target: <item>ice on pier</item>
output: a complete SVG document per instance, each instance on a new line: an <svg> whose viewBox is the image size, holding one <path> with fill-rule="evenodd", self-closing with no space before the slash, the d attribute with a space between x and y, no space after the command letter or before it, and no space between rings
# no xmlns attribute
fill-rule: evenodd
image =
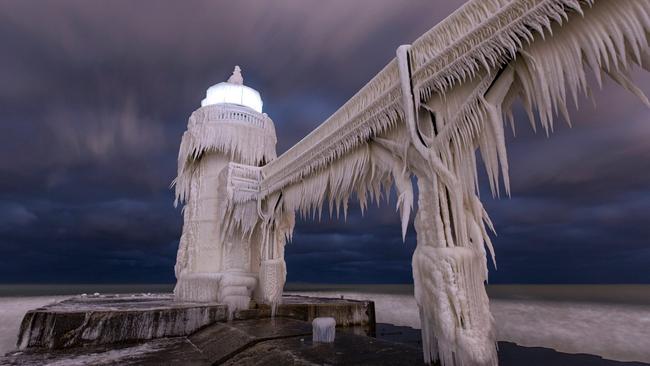
<svg viewBox="0 0 650 366"><path fill-rule="evenodd" d="M171 337L188 335L207 325L227 319L226 306L219 304L203 304L174 302L172 296L163 294L135 295L103 295L95 297L75 297L34 310L28 311L22 321L18 337L17 348L22 349L37 347L56 349L72 347L138 341L167 337Z"/></svg>
<svg viewBox="0 0 650 366"><path fill-rule="evenodd" d="M317 317L312 322L312 326L313 330L312 337L313 342L326 343L333 343L335 339L336 320L331 317Z"/></svg>
<svg viewBox="0 0 650 366"><path fill-rule="evenodd" d="M277 158L275 127L269 117L261 112L261 99L244 87L239 67L228 81L209 89L202 107L191 115L179 152L176 201L185 204L184 225L177 257L177 298L181 300L224 301L235 307L246 306L247 296L275 307L285 282L284 244L293 234L295 213L315 218L325 214L346 216L350 198L357 197L363 212L371 203L383 201L394 185L398 194L396 208L399 212L405 237L413 210L418 242L412 261L415 295L422 327L424 362L439 361L443 366L497 365L496 332L484 286L487 279L487 260L496 261L490 233L495 229L481 201L479 189L479 162L484 164L492 195L511 194L506 144L506 125L515 130L513 104L519 100L528 114L532 128L552 132L558 115L569 121L568 102L578 103L581 95L592 95L588 80L595 79L600 87L606 75L650 106L648 99L629 77L633 67L650 68L648 36L650 29L650 0L627 1L607 0L470 0L460 9L412 43L398 47L396 57L328 119L298 143ZM253 287L215 282L211 275L234 273L248 278Z"/></svg>

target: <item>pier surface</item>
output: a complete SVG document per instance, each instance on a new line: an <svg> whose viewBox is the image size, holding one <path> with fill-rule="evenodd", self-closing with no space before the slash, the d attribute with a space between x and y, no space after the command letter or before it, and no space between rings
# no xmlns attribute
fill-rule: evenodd
<svg viewBox="0 0 650 366"><path fill-rule="evenodd" d="M311 339L311 324L305 321L277 317L273 319L236 320L226 323L215 323L189 336L157 339L132 345L80 347L58 350L35 349L11 354L0 362L1 365L12 365L31 366L48 364L65 365L182 365L193 366L218 365L341 365L422 365L421 350L415 347L386 341L367 336L345 328L338 329L334 344L314 344Z"/></svg>
<svg viewBox="0 0 650 366"><path fill-rule="evenodd" d="M21 350L36 348L61 349L84 346L129 343L169 337L187 336L208 325L219 322L226 322L229 317L227 306L216 303L196 303L174 302L172 294L141 294L139 295L104 295L78 296L27 312L22 322L18 338L17 347ZM319 298L301 296L284 296L282 304L277 307L276 317L310 321L317 317L327 316L335 318L339 327L359 326L367 328L370 333L374 332L375 322L374 303L369 301ZM231 316L235 320L263 319L272 317L270 307L252 302L250 309L237 311Z"/></svg>
<svg viewBox="0 0 650 366"><path fill-rule="evenodd" d="M359 365L422 364L421 351L416 347L374 338L375 326L374 302L291 295L283 297L283 303L278 306L275 317L271 318L271 310L267 305L251 303L251 308L234 312L230 321L227 306L214 303L175 303L171 294L141 294L137 295L108 295L78 296L28 312L23 319L17 345L18 349L0 360L0 365L96 365L262 365L352 364ZM311 319L324 316L336 318L337 333L334 344L320 344L311 342Z"/></svg>

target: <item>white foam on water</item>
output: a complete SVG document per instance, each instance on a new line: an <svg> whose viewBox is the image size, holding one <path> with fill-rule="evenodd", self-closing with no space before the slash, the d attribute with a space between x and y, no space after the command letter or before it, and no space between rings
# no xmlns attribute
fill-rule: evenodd
<svg viewBox="0 0 650 366"><path fill-rule="evenodd" d="M580 353L595 354L607 359L622 361L636 361L650 363L650 307L616 304L534 301L491 300L491 310L496 320L498 339L513 342L523 346L541 346L568 353Z"/></svg>

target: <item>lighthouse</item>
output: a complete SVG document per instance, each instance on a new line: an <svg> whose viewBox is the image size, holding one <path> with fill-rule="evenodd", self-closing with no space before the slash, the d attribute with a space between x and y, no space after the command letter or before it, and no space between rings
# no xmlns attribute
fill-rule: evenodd
<svg viewBox="0 0 650 366"><path fill-rule="evenodd" d="M261 240L257 232L243 232L239 229L231 227L224 217L228 209L227 183L229 166L235 163L252 167L260 167L276 157L276 136L273 122L263 111L263 104L259 91L244 85L240 67L236 66L229 79L208 88L199 108L189 118L187 129L182 138L178 159L178 175L174 182L176 190L176 204L183 203L183 230L181 235L175 268L177 282L174 292L176 300L198 302L216 302L228 304L231 312L237 309L247 308L259 282L259 274L261 263Z"/></svg>

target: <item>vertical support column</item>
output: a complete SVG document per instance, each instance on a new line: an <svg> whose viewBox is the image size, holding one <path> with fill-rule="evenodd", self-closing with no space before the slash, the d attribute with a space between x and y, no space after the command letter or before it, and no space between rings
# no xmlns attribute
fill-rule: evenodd
<svg viewBox="0 0 650 366"><path fill-rule="evenodd" d="M266 230L262 244L262 249L260 257L260 270L259 274L260 292L261 301L270 305L274 317L277 306L281 301L287 273L284 257L284 248L287 238L291 237L295 221L295 217L293 212L287 212L282 209L282 197L279 193L266 198L269 206L269 213L263 226Z"/></svg>
<svg viewBox="0 0 650 366"><path fill-rule="evenodd" d="M466 197L454 167L447 166L433 146L428 146L418 131L418 113L414 98L409 57L409 45L398 47L397 56L402 91L405 121L413 146L422 159L427 162L428 169L417 174L419 193L415 227L417 234L417 245L412 261L415 297L419 308L422 331L424 360L428 363L439 360L444 366L461 365L485 366L498 364L496 352L493 319L489 311L489 303L484 285L486 278L483 239L476 236L476 223L466 207L476 197Z"/></svg>

